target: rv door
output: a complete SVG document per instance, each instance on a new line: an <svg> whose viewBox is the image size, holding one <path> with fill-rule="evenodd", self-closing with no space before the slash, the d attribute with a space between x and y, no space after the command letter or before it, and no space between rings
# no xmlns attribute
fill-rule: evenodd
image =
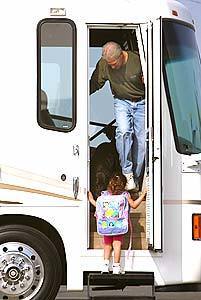
<svg viewBox="0 0 201 300"><path fill-rule="evenodd" d="M162 174L161 170L162 154L162 145L161 141L162 137L161 130L161 118L162 110L161 112L162 70L162 25L161 18L147 24L147 129L147 159L148 181L147 210L146 216L147 224L147 237L150 249L157 251L162 251Z"/></svg>
<svg viewBox="0 0 201 300"><path fill-rule="evenodd" d="M78 194L79 190L80 168L79 170L80 139L80 135L76 133L76 46L76 27L73 21L68 19L62 19L48 18L40 21L37 28L38 44L38 110L37 118L39 126L38 128L40 140L39 144L41 149L40 160L40 174L46 178L50 178L52 183L48 187L49 191L59 193L64 200L66 196L70 199L76 199L80 197Z"/></svg>

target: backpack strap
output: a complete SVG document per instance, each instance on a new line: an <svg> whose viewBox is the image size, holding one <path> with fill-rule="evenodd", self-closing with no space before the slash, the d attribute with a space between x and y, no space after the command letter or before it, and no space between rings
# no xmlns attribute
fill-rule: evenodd
<svg viewBox="0 0 201 300"><path fill-rule="evenodd" d="M101 192L101 196L107 196L112 194L108 193L110 192L106 190Z"/></svg>
<svg viewBox="0 0 201 300"><path fill-rule="evenodd" d="M126 255L128 259L132 248L133 233L133 228L131 219L130 214L130 212L128 218L129 228L130 229L129 232L130 236L129 241L129 245L127 251L127 255Z"/></svg>
<svg viewBox="0 0 201 300"><path fill-rule="evenodd" d="M104 191L102 191L101 194L97 199L102 196L107 196L111 194L106 190ZM97 214L95 210L94 217L98 218L97 217Z"/></svg>
<svg viewBox="0 0 201 300"><path fill-rule="evenodd" d="M128 259L132 248L133 234L133 229L130 213L130 208L129 210L128 220L129 230L129 236L130 234L129 241L129 245L127 250L127 254L126 255ZM126 197L130 196L130 195L126 190L124 193Z"/></svg>

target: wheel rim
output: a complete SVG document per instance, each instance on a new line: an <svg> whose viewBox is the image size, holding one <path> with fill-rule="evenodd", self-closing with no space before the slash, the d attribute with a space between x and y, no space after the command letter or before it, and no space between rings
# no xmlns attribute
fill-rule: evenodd
<svg viewBox="0 0 201 300"><path fill-rule="evenodd" d="M39 255L34 249L27 245L22 243L12 242L8 242L0 245L0 293L1 299L25 299L27 300L32 298L40 289L44 280L44 266L42 260Z"/></svg>

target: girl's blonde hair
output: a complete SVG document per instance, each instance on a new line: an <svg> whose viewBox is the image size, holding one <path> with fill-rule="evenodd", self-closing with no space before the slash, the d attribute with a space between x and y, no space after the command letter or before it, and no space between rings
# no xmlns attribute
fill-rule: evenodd
<svg viewBox="0 0 201 300"><path fill-rule="evenodd" d="M125 188L127 181L126 177L122 174L118 173L115 173L110 180L107 188L109 192L110 192L115 195L120 194L125 191Z"/></svg>

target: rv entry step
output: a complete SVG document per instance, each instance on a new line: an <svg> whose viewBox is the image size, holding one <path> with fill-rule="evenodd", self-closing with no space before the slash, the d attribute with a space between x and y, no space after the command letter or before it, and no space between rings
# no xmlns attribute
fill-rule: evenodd
<svg viewBox="0 0 201 300"><path fill-rule="evenodd" d="M124 300L128 299L139 300L137 299L155 300L155 293L154 276L154 272L125 272L127 273L115 275L108 273L109 274L95 273L89 273L88 276L87 290L88 294L88 299L95 300L113 299L117 300L117 295L109 295L105 296L100 292L111 290L123 290L128 287L150 286L151 295L146 295L140 296L133 293L131 298L125 295L118 294L118 299L124 299Z"/></svg>

